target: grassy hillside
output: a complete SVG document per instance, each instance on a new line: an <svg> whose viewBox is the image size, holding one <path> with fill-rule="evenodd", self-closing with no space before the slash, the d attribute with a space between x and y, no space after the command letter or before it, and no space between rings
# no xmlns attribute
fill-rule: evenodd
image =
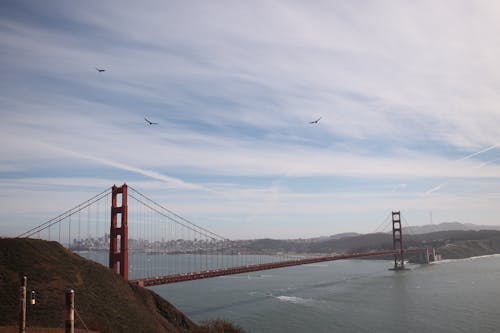
<svg viewBox="0 0 500 333"><path fill-rule="evenodd" d="M500 253L500 237L496 237L494 238L478 240L467 240L449 243L438 248L438 252L442 254L443 258L450 259L459 259L477 256L496 254Z"/></svg>
<svg viewBox="0 0 500 333"><path fill-rule="evenodd" d="M64 293L67 288L75 289L75 306L77 313L75 320L75 327L84 328L83 321L91 331L109 332L240 332L224 322L213 322L203 327L199 327L169 303L151 291L131 284L101 265L85 259L67 250L57 243L30 239L0 239L0 314L0 326L15 326L17 322L18 295L20 277L25 273L28 277L28 290L37 290L38 298L36 306L28 305L28 325L33 327L64 328Z"/></svg>

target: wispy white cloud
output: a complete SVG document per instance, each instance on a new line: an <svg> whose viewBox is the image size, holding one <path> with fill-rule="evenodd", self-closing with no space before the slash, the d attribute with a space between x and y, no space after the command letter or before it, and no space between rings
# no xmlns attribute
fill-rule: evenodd
<svg viewBox="0 0 500 333"><path fill-rule="evenodd" d="M6 7L0 15L0 65L4 79L0 84L0 179L15 183L22 178L57 184L57 174L63 183L81 183L80 171L93 169L96 185L134 175L137 181L161 196L174 188L190 193L191 199L182 194L184 208L196 211L201 199L211 201L212 216L221 213L229 197L254 199L252 210L234 210L234 214L253 214L252 222L275 210L303 211L313 217L325 214L343 216L364 196L374 179L391 186L377 189L386 198L373 201L385 207L400 194L397 204L415 211L418 204L431 205L431 200L447 200L472 212L480 205L473 200L463 202L453 196L452 190L470 192L469 181L489 182L500 175L500 168L493 156L500 138L500 115L497 111L500 67L498 4L481 2L429 2L402 3L371 1L360 3L319 1L314 6L298 1L286 1L220 4L153 2L147 7L131 1L119 5L101 0L68 5L62 0L43 5L30 4L30 12ZM298 183L302 177L314 184L319 179L336 178L327 194L346 195L344 205L314 205L310 186ZM146 113L161 123L157 128L146 127L141 120ZM353 197L334 188L336 182L360 191ZM281 204L291 195L306 195L303 203ZM494 192L490 187L480 187L483 192L474 194L482 198ZM307 122L322 115L320 126L309 127ZM102 75L94 70L95 65L109 69ZM116 171L116 179L100 169Z"/></svg>
<svg viewBox="0 0 500 333"><path fill-rule="evenodd" d="M132 12L129 5L108 13L106 4L99 10L84 8L66 13L72 20L96 23L101 30L123 39L130 39L128 27L131 19L137 22L132 41L139 41L144 44L126 46L122 44L108 46L109 51L103 54L85 44L84 51L93 53L93 57L114 55L107 61L115 64L109 75L114 79L96 82L85 76L86 84L99 84L101 88L108 90L133 91L140 96L167 101L161 96L167 96L177 103L188 102L181 89L170 89L172 80L188 83L192 93L209 96L203 93L214 81L219 86L217 97L233 101L235 95L244 103L260 103L259 99L248 92L261 93L264 89L275 93L274 101L282 110L274 110L268 106L261 113L253 107L247 118L241 108L236 112L218 111L207 105L211 112L207 119L250 122L257 120L253 125L267 126L285 115L302 120L308 119L311 106L328 115L331 122L325 122L331 132L356 137L419 134L414 127L396 120L402 118L417 121L426 133L448 139L462 145L474 137L480 139L474 145L483 145L488 126L492 119L488 109L483 112L475 97L473 110L462 109L456 110L442 104L438 96L444 92L448 97L456 84L448 81L444 87L438 75L444 73L443 79L456 71L456 63L440 63L438 68L435 62L469 46L458 42L454 25L435 31L426 26L417 26L417 19L426 12L426 5L413 6L414 15L399 6L387 6L377 10L368 5L364 8L346 5L334 9L327 6L321 11L292 3L279 3L272 6L258 6L255 16L245 17L243 8L233 4L226 15L213 8L180 6L172 12L173 20L163 20L168 13L161 10L131 18L127 13ZM70 43L63 39L57 43L54 35L69 38L63 32L57 31L33 40L44 43L45 47L33 45L34 50L47 49L45 59L61 51L50 47L68 44L68 51L76 53L63 58L83 61L90 58L90 54L75 54L82 51L77 37ZM445 43L438 50L444 52L440 59L412 56L413 51L420 55L437 38ZM222 17L218 25L214 26L203 17L197 17L197 13L205 10L212 14L207 17ZM456 18L439 11L428 19L434 23L441 14L457 23ZM255 31L255 20L262 17L265 34ZM352 21L332 20L329 10L336 16L352 15ZM465 102L463 94L453 94L453 104L461 105ZM471 85L463 88L491 97L487 89L479 91ZM188 27L173 23L192 19L196 23ZM125 46L130 53L128 57L115 57ZM152 29L161 21L167 21L167 29ZM379 74L388 70L396 77L392 80ZM168 48L165 43L173 41L177 49ZM429 68L439 71L429 79ZM380 21L374 17L392 17L389 21ZM259 56L247 52L250 44ZM386 26L399 29L379 29L380 22ZM406 86L399 84L404 77L409 82ZM272 13L283 13L278 21ZM157 65L163 62L174 65L166 67ZM74 72L73 64L64 68ZM403 64L409 57L412 62L408 65ZM205 119L205 114L201 111L198 116ZM240 24L231 25L236 18ZM393 36L387 36L387 31L392 31ZM462 139L455 138L468 132ZM395 38L402 43L390 42ZM347 115L355 112L356 118ZM185 16L175 15L176 11ZM421 117L428 119L422 123Z"/></svg>

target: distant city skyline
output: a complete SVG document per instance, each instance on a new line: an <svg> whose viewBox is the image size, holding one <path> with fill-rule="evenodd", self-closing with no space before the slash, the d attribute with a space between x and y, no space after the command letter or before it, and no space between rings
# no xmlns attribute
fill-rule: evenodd
<svg viewBox="0 0 500 333"><path fill-rule="evenodd" d="M429 224L431 210L433 223L456 221L486 225L500 225L500 84L499 3L479 1L404 2L382 1L348 2L344 1L200 2L153 1L148 3L99 1L1 1L0 5L0 203L0 236L14 236L60 213L112 185L126 183L197 224L232 239L317 237L345 232L372 233L391 210L400 210L410 225Z"/></svg>

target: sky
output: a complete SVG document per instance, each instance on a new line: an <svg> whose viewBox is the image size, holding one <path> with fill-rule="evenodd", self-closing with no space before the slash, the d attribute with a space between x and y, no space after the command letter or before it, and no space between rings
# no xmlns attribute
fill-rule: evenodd
<svg viewBox="0 0 500 333"><path fill-rule="evenodd" d="M225 1L0 1L0 236L13 236L39 224L115 184L126 183L193 222L230 238L303 238L347 232L373 232L392 210L399 210L411 226L432 223L455 221L491 225L500 225L500 20L500 3L493 1ZM147 126L144 117L160 124ZM308 123L321 117L317 124Z"/></svg>

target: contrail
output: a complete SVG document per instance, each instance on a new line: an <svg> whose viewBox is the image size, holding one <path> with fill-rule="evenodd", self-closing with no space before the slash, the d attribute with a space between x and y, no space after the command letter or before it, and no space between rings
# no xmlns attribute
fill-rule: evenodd
<svg viewBox="0 0 500 333"><path fill-rule="evenodd" d="M499 146L496 144L494 145L479 151L466 156L457 160L456 161L456 162L466 160L470 158L483 153L491 150Z"/></svg>
<svg viewBox="0 0 500 333"><path fill-rule="evenodd" d="M459 159L455 160L454 163L466 160L496 148L500 145L496 144L491 146L474 153L468 155ZM436 191L440 190L446 183L441 183L440 185L434 186L423 193L424 197L425 196L429 195ZM480 168L491 162L496 161L494 160L483 163L477 168Z"/></svg>
<svg viewBox="0 0 500 333"><path fill-rule="evenodd" d="M105 165L117 168L123 170L132 172L151 178L162 181L166 183L174 186L178 188L188 189L193 190L199 190L211 192L215 192L214 191L201 185L186 182L180 179L161 174L150 170L146 170L111 160L106 158L102 158L81 153L72 151L62 148L47 144L44 144L51 148L59 151L65 154L74 156L80 158L90 160Z"/></svg>
<svg viewBox="0 0 500 333"><path fill-rule="evenodd" d="M438 185L433 187L425 192L424 193L423 195L429 195L434 192L439 190L446 184L444 183Z"/></svg>
<svg viewBox="0 0 500 333"><path fill-rule="evenodd" d="M500 157L496 158L492 160L487 161L478 166L477 168L481 168L488 164L491 164L492 163L500 160Z"/></svg>

